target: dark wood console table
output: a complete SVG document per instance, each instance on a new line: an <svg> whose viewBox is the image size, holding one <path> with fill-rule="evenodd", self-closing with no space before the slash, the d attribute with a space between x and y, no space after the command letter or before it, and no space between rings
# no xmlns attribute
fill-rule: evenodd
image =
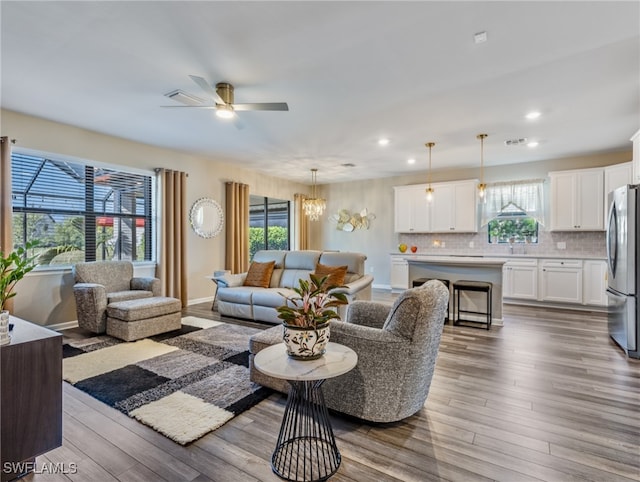
<svg viewBox="0 0 640 482"><path fill-rule="evenodd" d="M24 475L25 471L33 470L35 457L62 445L62 337L59 333L12 316L9 321L15 326L10 332L11 342L0 347L0 480L4 482Z"/></svg>

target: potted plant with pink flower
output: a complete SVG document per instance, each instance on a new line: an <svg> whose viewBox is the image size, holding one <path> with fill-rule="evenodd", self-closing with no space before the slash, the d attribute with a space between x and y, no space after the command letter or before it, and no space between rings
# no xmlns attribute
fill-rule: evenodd
<svg viewBox="0 0 640 482"><path fill-rule="evenodd" d="M293 288L297 296L290 296L282 295L285 299L285 304L277 308L279 318L283 320L283 340L287 348L287 353L291 358L306 360L311 360L319 358L323 355L330 336L330 320L341 318L335 308L340 305L346 305L348 301L344 293L334 292L341 286L331 284L329 276L319 277L311 273L308 280L300 279L298 287Z"/></svg>

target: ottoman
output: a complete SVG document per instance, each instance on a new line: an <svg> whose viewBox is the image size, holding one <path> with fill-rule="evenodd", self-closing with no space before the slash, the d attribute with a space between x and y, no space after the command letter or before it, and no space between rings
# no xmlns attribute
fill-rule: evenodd
<svg viewBox="0 0 640 482"><path fill-rule="evenodd" d="M106 331L108 335L127 341L132 341L170 331L181 329L181 303L178 299L167 297L151 297L110 303L107 307Z"/></svg>

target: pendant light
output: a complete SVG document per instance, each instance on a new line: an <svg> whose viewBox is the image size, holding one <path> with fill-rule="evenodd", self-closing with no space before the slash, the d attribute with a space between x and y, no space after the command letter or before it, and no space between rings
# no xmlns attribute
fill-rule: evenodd
<svg viewBox="0 0 640 482"><path fill-rule="evenodd" d="M480 171L480 182L478 185L478 194L481 199L484 199L486 191L486 185L484 182L484 161L483 156L484 140L487 136L487 134L478 134L476 138L480 140L481 146L481 153L480 160L481 158Z"/></svg>
<svg viewBox="0 0 640 482"><path fill-rule="evenodd" d="M433 142L429 142L424 145L429 148L429 157L428 180L428 187L426 190L426 198L428 203L432 203L434 192L434 190L431 185L431 176L432 160L431 155L432 147L436 144Z"/></svg>
<svg viewBox="0 0 640 482"><path fill-rule="evenodd" d="M304 200L303 203L303 208L306 216L308 216L311 221L317 221L324 211L326 207L326 199L318 198L316 194L316 181L317 169L313 168L315 169L311 169L312 175L312 190L311 197Z"/></svg>

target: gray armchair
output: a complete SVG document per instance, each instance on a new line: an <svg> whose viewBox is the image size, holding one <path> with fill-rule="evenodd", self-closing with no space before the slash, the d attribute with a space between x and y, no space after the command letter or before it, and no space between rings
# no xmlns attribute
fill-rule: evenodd
<svg viewBox="0 0 640 482"><path fill-rule="evenodd" d="M160 296L161 287L159 279L148 277L133 277L133 264L128 261L97 261L91 262L77 263L73 268L75 284L73 288L75 299L79 326L95 333L104 333L106 329L106 308L109 303L149 297Z"/></svg>
<svg viewBox="0 0 640 482"><path fill-rule="evenodd" d="M442 282L433 279L419 287L404 291L391 305L367 301L355 301L350 305L345 322L331 321L330 341L348 346L358 354L358 362L355 368L342 376L325 380L323 387L324 397L329 408L365 420L376 422L394 422L405 418L419 411L426 401L436 362L445 315L448 308L449 292ZM253 381L280 391L286 391L288 387L283 381L271 378L257 371L253 366L253 355L267 346L282 341L281 326L253 335L250 345L250 374Z"/></svg>

